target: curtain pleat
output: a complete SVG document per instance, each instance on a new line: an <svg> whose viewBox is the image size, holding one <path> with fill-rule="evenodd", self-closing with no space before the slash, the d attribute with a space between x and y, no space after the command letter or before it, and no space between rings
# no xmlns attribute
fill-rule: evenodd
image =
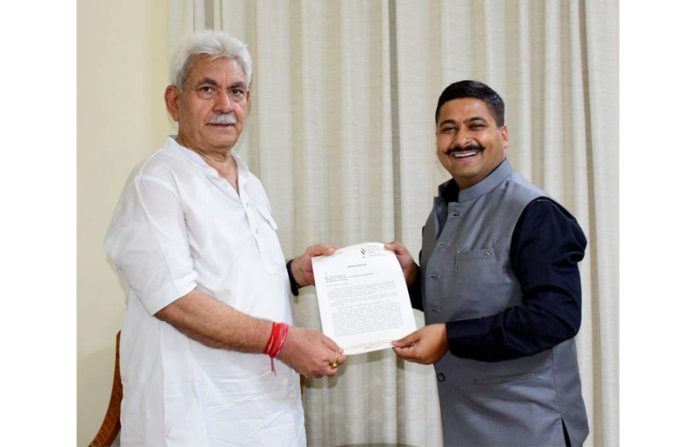
<svg viewBox="0 0 696 447"><path fill-rule="evenodd" d="M583 325L576 339L591 432L585 446L618 446L618 0L521 0L514 2L475 0L328 0L170 0L170 37L173 43L186 32L206 28L222 29L248 43L254 62L250 119L237 149L263 183L270 198L286 257L296 256L311 244L322 242L345 245L368 241L402 240L416 257L420 249L421 228L431 208L437 185L449 177L435 157L434 110L438 95L447 84L463 79L480 79L499 92L507 104L506 121L510 131L509 159L517 170L551 194L575 215L589 238L589 250L581 266L583 291ZM433 367L402 362L389 350L352 357L336 378L308 379L304 397L308 443L315 446L380 444L422 446L442 445L438 399ZM294 302L295 320L300 326L321 327L313 288L305 288ZM418 325L423 325L422 313L414 311Z"/></svg>

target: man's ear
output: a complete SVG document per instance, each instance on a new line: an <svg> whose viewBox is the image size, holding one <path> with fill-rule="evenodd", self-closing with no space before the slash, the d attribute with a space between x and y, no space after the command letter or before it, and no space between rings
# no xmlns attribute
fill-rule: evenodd
<svg viewBox="0 0 696 447"><path fill-rule="evenodd" d="M506 125L501 126L501 134L503 141L503 147L507 152L508 144L509 144L508 137L508 129Z"/></svg>
<svg viewBox="0 0 696 447"><path fill-rule="evenodd" d="M167 110L174 121L179 122L179 101L180 97L178 88L174 85L170 85L166 88L164 97Z"/></svg>

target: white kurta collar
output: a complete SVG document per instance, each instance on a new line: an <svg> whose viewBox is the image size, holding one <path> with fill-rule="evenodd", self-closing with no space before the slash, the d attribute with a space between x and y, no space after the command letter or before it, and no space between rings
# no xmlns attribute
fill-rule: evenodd
<svg viewBox="0 0 696 447"><path fill-rule="evenodd" d="M191 162L198 167L208 176L214 179L224 180L215 169L206 162L201 155L190 149L181 145L176 141L175 136L171 135L167 139L165 149L178 155ZM250 172L247 165L235 151L232 147L229 154L234 158L237 165L238 177L238 184L241 189L248 181Z"/></svg>

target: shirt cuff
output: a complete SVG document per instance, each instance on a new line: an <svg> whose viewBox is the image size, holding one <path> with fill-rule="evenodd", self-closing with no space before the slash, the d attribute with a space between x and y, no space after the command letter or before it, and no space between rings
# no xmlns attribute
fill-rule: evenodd
<svg viewBox="0 0 696 447"><path fill-rule="evenodd" d="M147 299L141 298L142 303L150 315L154 315L162 309L173 302L194 290L196 286L196 274L192 273L186 277L169 283L154 292L147 294Z"/></svg>
<svg viewBox="0 0 696 447"><path fill-rule="evenodd" d="M294 278L291 268L291 264L293 260L294 259L290 259L286 264L286 267L289 279L291 292L294 296L298 296L299 294L299 290L300 286L299 285Z"/></svg>

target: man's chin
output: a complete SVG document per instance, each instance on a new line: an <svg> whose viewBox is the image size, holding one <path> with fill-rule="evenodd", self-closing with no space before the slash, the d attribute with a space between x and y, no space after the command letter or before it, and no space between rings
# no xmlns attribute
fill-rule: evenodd
<svg viewBox="0 0 696 447"><path fill-rule="evenodd" d="M227 135L215 135L211 137L209 141L211 145L218 147L223 147L232 148L237 142L239 138L239 134L235 131Z"/></svg>

